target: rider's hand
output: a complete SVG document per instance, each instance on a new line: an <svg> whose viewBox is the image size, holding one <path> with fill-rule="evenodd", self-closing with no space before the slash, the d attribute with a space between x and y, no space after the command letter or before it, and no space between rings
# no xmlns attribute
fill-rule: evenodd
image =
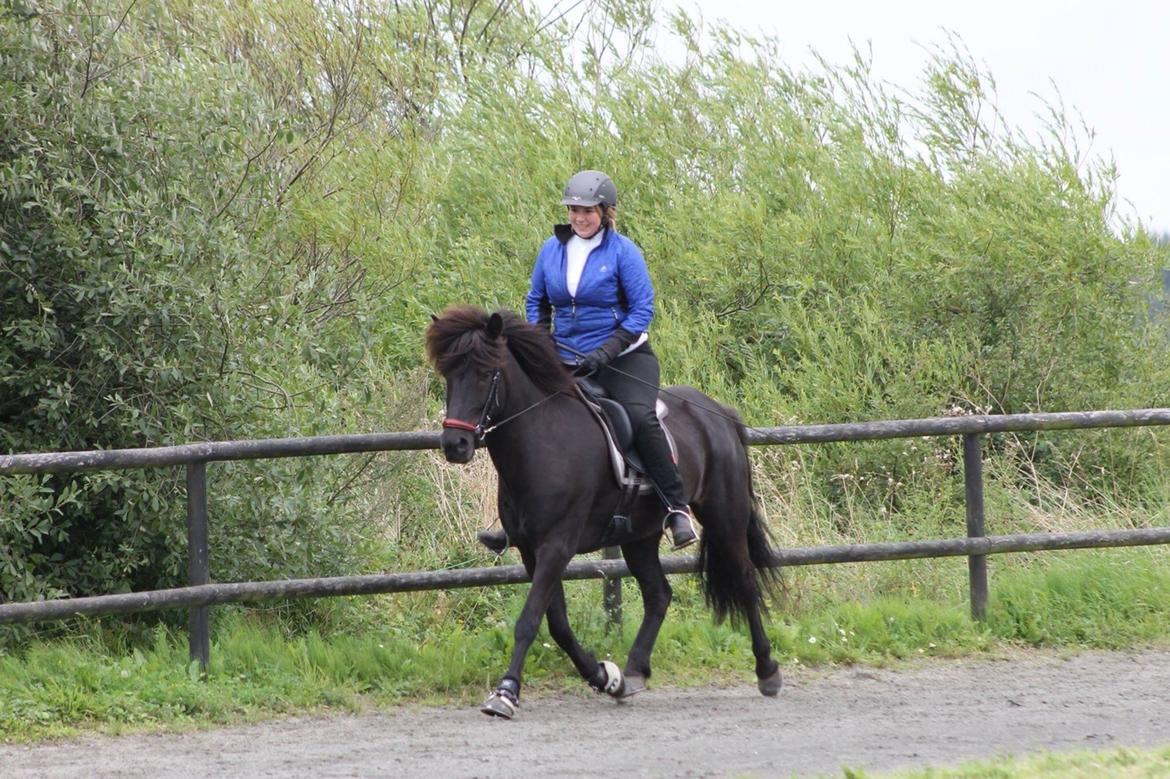
<svg viewBox="0 0 1170 779"><path fill-rule="evenodd" d="M609 363L619 355L636 340L636 336L623 328L618 327L599 347L580 357L575 373L582 376L592 374Z"/></svg>
<svg viewBox="0 0 1170 779"><path fill-rule="evenodd" d="M584 375L592 374L612 360L612 357L603 346L593 350L582 357L580 360L578 372Z"/></svg>

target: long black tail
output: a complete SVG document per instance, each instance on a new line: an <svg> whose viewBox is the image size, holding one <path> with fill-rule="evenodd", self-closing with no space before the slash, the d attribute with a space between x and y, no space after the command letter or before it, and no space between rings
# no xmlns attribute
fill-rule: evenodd
<svg viewBox="0 0 1170 779"><path fill-rule="evenodd" d="M753 605L766 612L767 606L763 596L776 592L780 582L780 571L769 532L759 508L758 499L753 489L745 428L740 423L738 431L747 466L747 488L750 495L750 511L746 526L746 556L743 537L734 537L727 526L705 528L699 552L700 574L705 599L718 622L730 616L734 624L747 616ZM735 518L727 518L731 527L740 527Z"/></svg>

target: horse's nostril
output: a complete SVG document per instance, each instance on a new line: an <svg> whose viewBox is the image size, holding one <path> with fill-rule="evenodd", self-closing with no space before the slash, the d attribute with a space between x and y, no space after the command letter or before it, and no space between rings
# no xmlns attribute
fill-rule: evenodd
<svg viewBox="0 0 1170 779"><path fill-rule="evenodd" d="M470 460L474 453L474 447L471 441L464 437L460 436L451 440L442 442L442 447L445 458L450 462L457 463L464 463Z"/></svg>

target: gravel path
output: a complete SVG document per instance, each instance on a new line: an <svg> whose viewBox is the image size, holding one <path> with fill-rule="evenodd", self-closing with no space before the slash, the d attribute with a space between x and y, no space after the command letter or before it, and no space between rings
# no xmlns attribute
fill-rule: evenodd
<svg viewBox="0 0 1170 779"><path fill-rule="evenodd" d="M1005 659L931 661L910 669L789 670L780 697L766 700L756 692L753 680L725 690L653 688L623 705L593 695L526 696L514 722L484 717L473 707L405 707L362 716L304 717L195 733L85 738L36 746L0 745L0 774L6 777L355 777L547 777L646 776L735 777L840 776L842 766L880 771L1012 754L1170 744L1170 650L1150 650L1132 653L1089 652L1065 658L1029 652Z"/></svg>

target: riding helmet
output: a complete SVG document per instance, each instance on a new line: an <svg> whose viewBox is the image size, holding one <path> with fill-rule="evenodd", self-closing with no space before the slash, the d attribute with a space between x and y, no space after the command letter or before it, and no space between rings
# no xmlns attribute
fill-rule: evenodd
<svg viewBox="0 0 1170 779"><path fill-rule="evenodd" d="M562 204L570 206L594 206L600 204L611 206L617 206L617 193L616 186L607 174L595 170L584 170L573 175L565 186Z"/></svg>

